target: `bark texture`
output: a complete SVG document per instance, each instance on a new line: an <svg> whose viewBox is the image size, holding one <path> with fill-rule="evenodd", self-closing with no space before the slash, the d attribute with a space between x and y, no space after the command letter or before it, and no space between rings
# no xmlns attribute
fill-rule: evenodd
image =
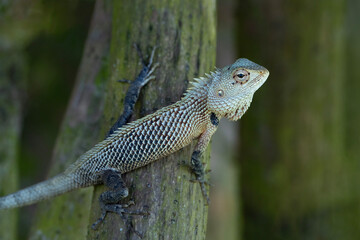
<svg viewBox="0 0 360 240"><path fill-rule="evenodd" d="M160 67L155 73L156 79L150 82L145 88L140 98L140 103L135 117L141 117L179 100L193 78L203 74L213 69L215 57L215 1L177 1L137 0L132 2L126 1L114 1L112 37L109 63L110 69L110 80L107 87L108 92L105 107L102 131L103 135L122 112L124 94L127 88L115 81L119 79L133 79L138 73L142 67L136 52L133 47L133 43L138 43L147 57L154 46L158 47L154 61L160 63ZM207 216L207 209L198 184L194 184L188 181L193 177L185 164L189 164L193 147L190 146L168 157L130 173L126 174L124 178L136 203L131 209L148 209L151 213L149 217L134 216L134 225L136 230L143 234L144 239L205 239ZM110 213L98 231L89 230L88 239L109 239L124 238L126 229L120 217ZM104 191L106 187L100 186L95 189L89 226L99 217L100 213L98 202L99 195ZM208 155L204 161L208 162ZM137 240L137 235L132 237Z"/></svg>
<svg viewBox="0 0 360 240"><path fill-rule="evenodd" d="M349 234L353 234L353 239L360 238L360 222L358 218L360 215L360 189L358 184L360 181L360 163L359 159L360 153L360 109L359 105L360 99L359 91L360 87L360 73L358 70L358 65L360 58L360 32L357 30L360 28L360 24L358 15L360 7L360 1L351 0L347 1L346 12L346 35L345 50L346 56L344 60L345 64L344 103L344 115L345 137L344 141L345 151L345 156L344 160L347 164L347 176L350 195L348 198L349 206L344 213L348 217L345 219Z"/></svg>
<svg viewBox="0 0 360 240"><path fill-rule="evenodd" d="M35 35L42 26L40 24L35 28L27 27L27 22L36 21L34 14L26 14L27 7L32 7L37 1L30 1L27 6L22 5L23 1L19 1L16 3L5 1L0 1L0 98L0 193L0 197L9 194L18 189L18 152L23 120L23 109L24 105L27 67L27 63L24 52L24 47L29 40ZM16 209L2 211L0 219L0 239L7 240L17 239L18 234L17 228L18 212Z"/></svg>
<svg viewBox="0 0 360 240"><path fill-rule="evenodd" d="M18 184L18 168L17 160L19 143L19 139L21 132L23 101L23 95L25 83L24 72L26 69L22 54L16 49L6 50L1 48L0 45L0 129L1 134L0 143L0 197L11 193L17 190ZM2 211L0 219L0 239L8 240L15 239L17 235L17 209Z"/></svg>
<svg viewBox="0 0 360 240"><path fill-rule="evenodd" d="M133 44L138 43L147 57L154 46L158 47L154 61L160 63L160 67L155 73L156 79L146 86L141 96L134 119L143 116L180 99L191 79L213 69L215 57L215 1L200 1L195 4L190 1L139 1L97 1L90 31L74 91L57 142L53 158L54 163L50 175L54 175L62 171L79 156L105 137L107 131L121 113L123 106L123 98L127 89L127 84L116 82L120 79L133 79L142 67ZM152 214L147 218L133 217L136 230L144 233L145 239L183 239L187 237L194 239L205 239L207 211L199 186L189 182L192 176L184 164L189 163L192 149L188 147L174 155L126 175L125 180L130 188L130 193L136 202L135 208L147 207ZM114 214L109 214L105 221L96 232L87 228L100 216L98 195L106 189L100 186L95 188L95 193L93 197L92 188L72 192L40 204L37 218L32 230L31 239L74 239L123 238L126 230L120 217Z"/></svg>

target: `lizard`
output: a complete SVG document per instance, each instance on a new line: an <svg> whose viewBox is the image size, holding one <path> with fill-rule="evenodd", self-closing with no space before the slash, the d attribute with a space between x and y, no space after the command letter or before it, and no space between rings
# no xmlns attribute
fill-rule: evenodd
<svg viewBox="0 0 360 240"><path fill-rule="evenodd" d="M235 121L240 119L249 107L255 92L259 89L269 76L269 70L245 58L240 58L230 65L222 68L218 68L203 77L195 78L181 99L175 103L158 110L151 114L130 123L126 123L130 117L141 88L155 76L151 76L158 64L152 65L154 49L148 65L143 61L143 68L138 76L131 84L125 98L125 109L123 114L110 130L107 137L82 155L62 173L49 179L6 196L0 197L0 210L30 205L65 193L80 188L88 187L99 184L104 184L111 189L101 194L99 200L102 213L100 218L92 225L93 230L103 220L108 212L114 212L122 216L123 213L136 214L142 213L126 211L127 204L118 204L120 200L126 198L130 192L120 176L171 154L190 144L194 140L198 140L190 160L191 169L200 185L202 193L208 204L209 200L206 189L205 172L201 157L210 141L218 126L221 118L225 118Z"/></svg>

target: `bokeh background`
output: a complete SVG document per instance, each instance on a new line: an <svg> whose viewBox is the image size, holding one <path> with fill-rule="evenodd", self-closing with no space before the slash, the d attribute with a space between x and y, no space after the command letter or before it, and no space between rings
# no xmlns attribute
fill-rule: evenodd
<svg viewBox="0 0 360 240"><path fill-rule="evenodd" d="M207 239L360 239L360 158L360 93L360 74L359 70L360 54L360 2L356 0L292 0L218 0L217 5L217 66L222 67L241 57L246 57L268 68L271 74L265 85L256 93L251 107L240 122L222 121L212 143L211 181L214 185L211 190L211 203ZM21 122L18 157L19 181L10 183L23 187L46 178L53 149L74 83L84 47L95 2L91 0L45 1L10 1L0 0L0 74L11 81L22 78L21 91L16 93L0 92L1 107L5 108L6 101L22 101L23 105L13 107L15 111L21 109L21 116L12 120ZM19 218L20 225L19 239L26 239L31 223L33 208L25 208ZM7 139L1 139L1 147L6 148Z"/></svg>

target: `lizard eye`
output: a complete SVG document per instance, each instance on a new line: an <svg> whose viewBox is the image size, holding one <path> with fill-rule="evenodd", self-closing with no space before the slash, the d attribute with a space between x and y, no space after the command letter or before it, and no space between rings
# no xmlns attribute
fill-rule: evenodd
<svg viewBox="0 0 360 240"><path fill-rule="evenodd" d="M250 78L250 73L247 71L243 69L240 69L236 70L233 74L233 78L236 82L241 84L242 85L246 83Z"/></svg>

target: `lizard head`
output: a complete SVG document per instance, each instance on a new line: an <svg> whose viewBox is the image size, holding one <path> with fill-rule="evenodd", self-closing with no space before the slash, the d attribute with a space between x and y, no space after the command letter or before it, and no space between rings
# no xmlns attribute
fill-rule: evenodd
<svg viewBox="0 0 360 240"><path fill-rule="evenodd" d="M254 93L266 80L269 75L269 71L265 68L244 58L240 58L233 64L217 70L215 74L213 74L213 78L210 84L208 92L208 109L219 117L225 117L233 121L240 119L250 105Z"/></svg>

